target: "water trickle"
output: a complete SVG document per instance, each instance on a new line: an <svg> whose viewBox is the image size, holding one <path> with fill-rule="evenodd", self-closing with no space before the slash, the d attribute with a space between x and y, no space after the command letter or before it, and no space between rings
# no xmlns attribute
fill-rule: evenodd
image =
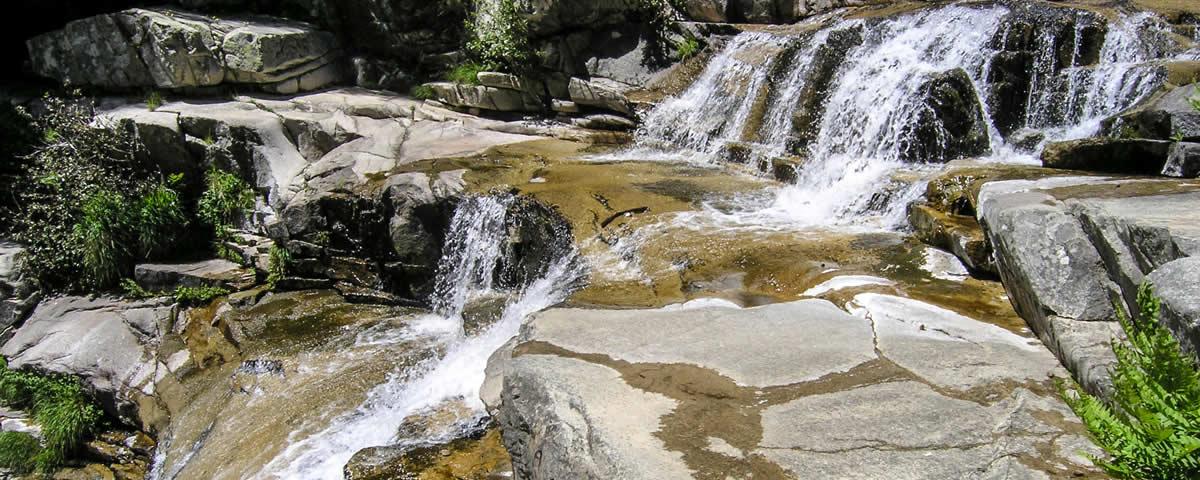
<svg viewBox="0 0 1200 480"><path fill-rule="evenodd" d="M261 476L268 478L342 479L344 466L357 451L368 447L395 444L431 444L449 441L476 427L486 415L478 395L487 361L491 354L516 334L526 316L561 302L577 286L583 275L583 267L573 246L566 242L544 274L512 296L497 321L477 336L463 335L463 312L470 300L483 295L510 292L497 292L492 278L502 259L501 247L507 240L512 196L482 196L465 200L456 211L444 250L432 303L436 307L431 322L453 324L453 332L445 354L431 362L406 371L395 372L388 381L371 389L365 402L356 409L332 421L326 428L305 438L297 438L273 461L265 467ZM410 415L434 409L448 402L461 402L467 406L468 414L459 414L457 421L428 438L396 438L402 420Z"/></svg>

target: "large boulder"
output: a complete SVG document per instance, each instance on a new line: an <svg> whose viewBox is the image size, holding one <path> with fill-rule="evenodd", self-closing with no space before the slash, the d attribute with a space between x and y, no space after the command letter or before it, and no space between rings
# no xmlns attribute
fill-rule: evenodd
<svg viewBox="0 0 1200 480"><path fill-rule="evenodd" d="M1044 148L1041 157L1043 165L1050 168L1067 169L1098 172L1149 175L1158 175L1164 170L1171 148L1171 143L1165 140L1125 139L1099 137L1051 143Z"/></svg>
<svg viewBox="0 0 1200 480"><path fill-rule="evenodd" d="M334 36L303 23L267 18L214 18L171 9L133 9L73 21L62 29L32 38L28 42L34 72L69 84L116 88L134 88L151 87L169 89L204 87L226 84L251 84L268 91L287 93L320 88L341 79L337 40Z"/></svg>
<svg viewBox="0 0 1200 480"><path fill-rule="evenodd" d="M12 327L21 321L37 303L42 298L35 286L22 272L22 267L25 249L20 245L0 238L0 332L0 341L11 335Z"/></svg>
<svg viewBox="0 0 1200 480"><path fill-rule="evenodd" d="M768 477L773 478L946 478L1019 472L1023 479L1041 475L1013 456L1045 459L1037 468L1062 474L1086 471L1086 460L1034 447L1064 442L1078 447L1088 444L1078 423L1040 420L1073 418L1054 392L1049 376L1062 371L1052 355L1032 339L926 304L899 297L863 293L847 305L852 315L823 300L810 300L745 309L708 301L656 310L618 311L554 309L536 315L519 334L511 355L493 355L488 377L503 375L499 405L490 397L517 479L592 478L659 479ZM949 348L952 355L928 355ZM989 392L985 400L972 392Z"/></svg>
<svg viewBox="0 0 1200 480"><path fill-rule="evenodd" d="M149 430L164 426L157 384L173 370L165 363L158 360L158 352L164 335L172 330L177 312L170 300L155 300L131 302L108 298L61 297L47 301L37 307L24 324L0 350L12 368L75 376L79 377L106 410L130 425Z"/></svg>
<svg viewBox="0 0 1200 480"><path fill-rule="evenodd" d="M900 146L901 157L907 161L926 162L942 162L967 157L983 155L991 150L987 124L984 119L982 106L970 78L963 69L954 69L934 76L920 86L918 93L922 102L914 117L905 128L909 129Z"/></svg>
<svg viewBox="0 0 1200 480"><path fill-rule="evenodd" d="M233 290L242 290L253 286L255 282L255 272L229 260L214 259L200 262L169 264L140 264L134 268L134 279L141 287L150 291L170 291L180 287L217 287Z"/></svg>
<svg viewBox="0 0 1200 480"><path fill-rule="evenodd" d="M1200 252L1200 215L1195 207L1200 198L1200 188L1181 181L1155 180L1115 180L1099 177L1061 177L1036 180L1013 180L984 184L978 196L978 217L995 252L997 267L1013 306L1086 388L1102 394L1109 386L1107 367L1114 360L1106 342L1118 332L1112 302L1121 299L1128 310L1136 311L1136 291L1141 284L1163 266ZM1176 299L1197 296L1197 284L1171 280L1158 294ZM1196 332L1184 322L1176 322L1180 339L1190 349L1195 349ZM1176 274L1164 273L1166 278L1178 278Z"/></svg>
<svg viewBox="0 0 1200 480"><path fill-rule="evenodd" d="M1153 286L1153 290L1162 302L1162 320L1175 335L1180 338L1193 354L1200 353L1197 349L1200 344L1200 284L1200 257L1187 257L1167 263L1146 276L1146 280Z"/></svg>
<svg viewBox="0 0 1200 480"><path fill-rule="evenodd" d="M1195 142L1200 141L1200 112L1193 107L1190 100L1198 96L1197 92L1200 82L1169 89L1165 94L1151 98L1127 111L1105 121L1106 130L1112 135L1121 135L1163 140L1181 137L1184 141Z"/></svg>

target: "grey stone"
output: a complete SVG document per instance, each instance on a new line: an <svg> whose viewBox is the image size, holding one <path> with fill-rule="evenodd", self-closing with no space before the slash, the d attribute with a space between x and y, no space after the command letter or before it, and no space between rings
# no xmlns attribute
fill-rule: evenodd
<svg viewBox="0 0 1200 480"><path fill-rule="evenodd" d="M517 90L481 85L468 85L445 82L425 84L434 90L438 100L446 104L458 107L475 108L498 112L539 112L544 109L544 105L539 97Z"/></svg>
<svg viewBox="0 0 1200 480"><path fill-rule="evenodd" d="M790 384L814 380L826 375L846 371L875 357L868 322L852 317L825 300L803 300L748 309L716 308L648 312L642 311L555 309L536 315L523 332L520 339L546 342L575 352L601 354L632 363L687 363L714 370L742 385L762 387ZM650 335L638 333L651 323L655 333ZM821 338L821 343L808 345L811 338ZM804 343L806 348L794 348Z"/></svg>
<svg viewBox="0 0 1200 480"><path fill-rule="evenodd" d="M1147 280L1154 288L1154 292L1162 301L1162 321L1173 331L1190 352L1200 352L1200 257L1187 257L1168 263L1148 275Z"/></svg>
<svg viewBox="0 0 1200 480"><path fill-rule="evenodd" d="M134 279L141 287L151 291L171 291L178 287L219 287L236 291L252 287L255 282L254 270L245 268L240 265L225 259L212 259L207 261L179 264L138 264L134 270Z"/></svg>
<svg viewBox="0 0 1200 480"><path fill-rule="evenodd" d="M1195 94L1199 82L1173 88L1163 95L1155 96L1105 122L1109 135L1132 135L1142 138L1165 140L1182 137L1185 142L1200 142L1200 112L1192 107L1190 100Z"/></svg>
<svg viewBox="0 0 1200 480"><path fill-rule="evenodd" d="M616 86L596 81L589 81L577 78L571 78L568 87L570 100L576 104L600 108L612 111L628 116L632 116L633 112L629 101L619 90Z"/></svg>
<svg viewBox="0 0 1200 480"><path fill-rule="evenodd" d="M260 85L270 91L285 93L320 88L342 78L335 63L338 57L338 45L333 35L303 23L270 19L215 18L167 8L150 9L133 9L73 21L63 29L38 36L28 41L35 73L71 84L107 87L152 87L174 89L212 86L226 83Z"/></svg>
<svg viewBox="0 0 1200 480"><path fill-rule="evenodd" d="M109 412L131 425L152 430L157 414L154 401L144 401L156 395L156 384L169 370L154 357L163 335L169 331L176 314L175 309L167 300L130 302L104 298L61 297L47 301L37 307L24 324L0 351L9 361L9 367L78 376Z"/></svg>
<svg viewBox="0 0 1200 480"><path fill-rule="evenodd" d="M1162 170L1161 174L1165 176L1188 178L1195 178L1200 175L1200 143L1182 142L1178 142L1171 145L1167 160Z"/></svg>
<svg viewBox="0 0 1200 480"><path fill-rule="evenodd" d="M606 114L595 114L577 118L571 119L571 123L576 126L583 128L602 130L631 130L636 128L637 124L627 118L618 115Z"/></svg>
<svg viewBox="0 0 1200 480"><path fill-rule="evenodd" d="M1171 143L1166 141L1137 139L1089 138L1048 144L1042 152L1041 159L1044 166L1051 168L1066 169L1111 173L1156 175L1163 171L1166 164Z"/></svg>
<svg viewBox="0 0 1200 480"><path fill-rule="evenodd" d="M569 478L650 480L687 479L693 478L680 453L668 451L655 434L661 417L674 409L676 402L666 397L636 389L626 384L616 370L580 360L543 355L526 355L513 358L511 371L504 381L503 409L498 420L505 426L504 441L512 456L514 470L517 478L540 480Z"/></svg>

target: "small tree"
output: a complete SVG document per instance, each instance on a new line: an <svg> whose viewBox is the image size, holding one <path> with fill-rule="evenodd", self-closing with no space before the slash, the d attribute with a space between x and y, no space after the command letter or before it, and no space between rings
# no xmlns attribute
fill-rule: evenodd
<svg viewBox="0 0 1200 480"><path fill-rule="evenodd" d="M1118 361L1112 372L1114 392L1110 403L1076 390L1063 390L1063 396L1070 407L1083 421L1097 444L1107 452L1108 458L1090 458L1094 463L1115 477L1130 479L1200 479L1200 377L1194 360L1184 352L1169 330L1159 324L1160 300L1153 295L1151 285L1145 284L1139 290L1137 298L1140 315L1132 318L1117 304L1118 319L1127 336L1127 341L1114 340L1112 347Z"/></svg>

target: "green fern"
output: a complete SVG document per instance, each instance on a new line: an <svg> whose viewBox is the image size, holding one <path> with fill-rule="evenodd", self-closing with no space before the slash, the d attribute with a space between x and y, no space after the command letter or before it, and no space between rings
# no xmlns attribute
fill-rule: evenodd
<svg viewBox="0 0 1200 480"><path fill-rule="evenodd" d="M1112 372L1114 388L1112 401L1108 403L1080 391L1063 389L1063 397L1071 408L1083 421L1097 445L1107 452L1107 458L1092 457L1093 462L1115 477L1129 479L1200 479L1200 377L1194 360L1182 350L1178 342L1167 329L1158 323L1161 301L1153 295L1151 285L1145 284L1139 290L1137 298L1140 315L1131 318L1118 304L1117 317L1127 336L1127 341L1112 341L1117 363Z"/></svg>

